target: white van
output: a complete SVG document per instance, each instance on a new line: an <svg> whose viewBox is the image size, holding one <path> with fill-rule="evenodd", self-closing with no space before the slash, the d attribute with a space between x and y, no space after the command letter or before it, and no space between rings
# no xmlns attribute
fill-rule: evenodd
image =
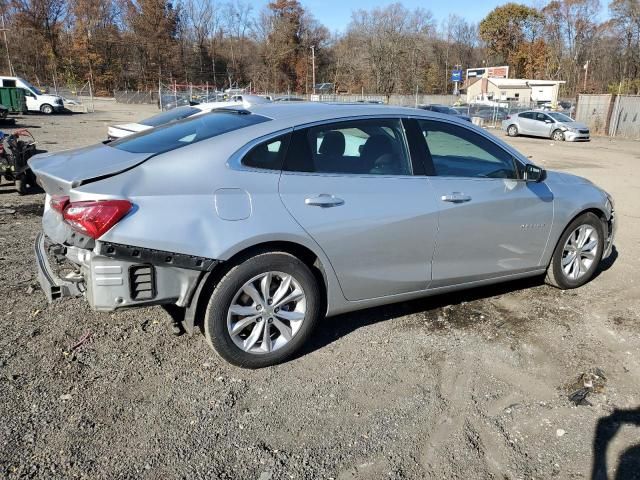
<svg viewBox="0 0 640 480"><path fill-rule="evenodd" d="M46 114L50 114L56 111L60 111L64 109L62 97L54 95L45 94L27 81L19 77L14 77L0 76L1 87L17 87L25 90L25 97L27 110L40 112Z"/></svg>

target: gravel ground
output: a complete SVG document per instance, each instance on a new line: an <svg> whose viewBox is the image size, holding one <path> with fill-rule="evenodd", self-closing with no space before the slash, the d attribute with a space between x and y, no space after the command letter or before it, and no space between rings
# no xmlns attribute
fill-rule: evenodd
<svg viewBox="0 0 640 480"><path fill-rule="evenodd" d="M40 222L42 194L19 197L8 183L0 186L0 278L3 296L0 309L0 474L5 478L133 478L274 479L567 478L589 478L594 464L608 468L610 478L640 478L640 325L640 215L639 142L597 138L586 144L557 144L545 139L518 138L508 140L544 166L582 174L609 190L616 197L619 228L615 252L595 280L578 290L563 292L534 279L363 311L324 320L312 344L296 359L276 367L251 372L229 366L209 350L202 336L172 336L168 316L160 307L110 313L93 313L80 298L48 305L37 284L32 247ZM135 120L153 114L153 107L119 105L104 100L93 114L19 117L17 126L28 125L44 149L53 151L103 140L109 123ZM586 384L594 385L585 405L576 406L567 396Z"/></svg>

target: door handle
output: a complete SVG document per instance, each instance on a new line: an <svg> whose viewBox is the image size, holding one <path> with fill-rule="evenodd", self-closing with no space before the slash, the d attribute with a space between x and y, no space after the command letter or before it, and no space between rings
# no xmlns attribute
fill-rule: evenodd
<svg viewBox="0 0 640 480"><path fill-rule="evenodd" d="M305 204L311 206L319 206L323 208L328 208L342 205L346 202L342 199L329 194L318 194L320 195L305 198Z"/></svg>
<svg viewBox="0 0 640 480"><path fill-rule="evenodd" d="M471 200L471 197L462 193L458 192L454 192L449 194L441 196L441 200L446 202L457 203L462 203L467 202Z"/></svg>

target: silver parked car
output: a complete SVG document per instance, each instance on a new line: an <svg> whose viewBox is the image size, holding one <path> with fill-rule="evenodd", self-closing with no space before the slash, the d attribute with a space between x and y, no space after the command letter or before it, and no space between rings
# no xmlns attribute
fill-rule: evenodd
<svg viewBox="0 0 640 480"><path fill-rule="evenodd" d="M307 341L321 317L434 294L547 273L547 282L561 288L577 288L592 278L601 259L611 252L615 226L613 204L608 194L587 180L566 173L546 172L507 144L483 130L454 117L415 109L372 105L335 105L295 102L255 106L251 112L239 108L197 116L105 144L35 157L29 163L47 193L42 232L35 243L40 282L49 299L83 294L93 309L104 311L163 303L180 307L188 333L199 325L211 346L226 360L243 367L262 367L285 360ZM48 260L52 256L65 263L63 277Z"/></svg>
<svg viewBox="0 0 640 480"><path fill-rule="evenodd" d="M582 123L577 122L568 116L558 112L539 111L533 110L510 115L502 122L502 128L510 136L527 135L551 138L556 141L588 141L590 137L589 127Z"/></svg>

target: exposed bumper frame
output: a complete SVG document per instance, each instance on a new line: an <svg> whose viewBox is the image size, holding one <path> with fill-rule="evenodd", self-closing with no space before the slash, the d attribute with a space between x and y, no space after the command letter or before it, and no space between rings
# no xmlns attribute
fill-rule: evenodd
<svg viewBox="0 0 640 480"><path fill-rule="evenodd" d="M48 300L50 303L59 298L68 297L76 297L83 294L78 287L77 283L67 281L60 278L55 274L51 268L47 255L46 236L42 232L37 235L34 247L37 267L38 271L38 277L39 283Z"/></svg>

